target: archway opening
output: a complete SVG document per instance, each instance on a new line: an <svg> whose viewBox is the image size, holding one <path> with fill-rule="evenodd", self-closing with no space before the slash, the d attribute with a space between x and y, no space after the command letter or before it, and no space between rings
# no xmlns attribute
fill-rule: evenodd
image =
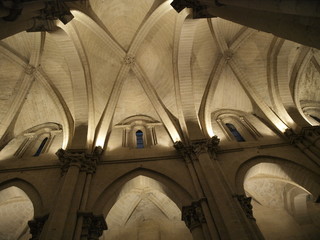
<svg viewBox="0 0 320 240"><path fill-rule="evenodd" d="M160 239L173 240L185 240L192 239L192 236L189 230L181 219L181 211L177 206L166 194L161 183L151 178L140 175L124 184L115 203L109 212L106 219L108 225L108 229L101 238L110 240L117 239L156 240Z"/></svg>
<svg viewBox="0 0 320 240"><path fill-rule="evenodd" d="M26 240L31 238L28 221L33 219L34 214L34 210L33 205L31 201L25 192L19 188L13 186L0 191L0 239L13 240Z"/></svg>
<svg viewBox="0 0 320 240"><path fill-rule="evenodd" d="M283 167L278 164L272 163L259 163L249 169L245 175L244 184L244 189L247 196L252 198L253 214L257 224L265 238L266 239L317 239L320 235L320 205L316 203L314 197L311 193L296 182L295 179L290 177L290 170Z"/></svg>

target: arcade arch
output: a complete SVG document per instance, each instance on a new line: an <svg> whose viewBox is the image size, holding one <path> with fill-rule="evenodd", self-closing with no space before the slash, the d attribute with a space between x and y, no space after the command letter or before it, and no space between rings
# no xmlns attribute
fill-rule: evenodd
<svg viewBox="0 0 320 240"><path fill-rule="evenodd" d="M183 221L181 221L181 212L182 206L190 205L194 198L181 186L171 179L159 173L146 169L140 168L132 171L124 175L116 180L104 190L95 203L93 208L93 212L96 216L102 212L104 216L107 216L106 220L108 225L108 230L104 234L101 239L116 239L120 238L141 239L192 239L192 235Z"/></svg>
<svg viewBox="0 0 320 240"><path fill-rule="evenodd" d="M181 219L181 211L177 206L166 194L163 185L157 181L151 178L139 175L123 185L115 203L108 213L106 220L108 224L108 231L105 231L103 236L101 239L157 239L192 239L192 236L185 224Z"/></svg>
<svg viewBox="0 0 320 240"><path fill-rule="evenodd" d="M256 220L258 226L266 239L274 239L278 237L282 239L296 238L303 239L317 239L320 233L319 230L320 222L317 217L320 212L320 207L318 202L320 187L320 177L301 166L285 160L262 158L256 158L245 164L239 169L237 179L244 179L241 182L243 190L246 196L251 198L251 203L253 207L253 215Z"/></svg>
<svg viewBox="0 0 320 240"><path fill-rule="evenodd" d="M25 240L30 239L31 235L30 236L29 230L28 221L32 220L34 215L34 211L33 204L25 192L19 188L15 186L11 186L4 189L0 187L0 239L15 240Z"/></svg>

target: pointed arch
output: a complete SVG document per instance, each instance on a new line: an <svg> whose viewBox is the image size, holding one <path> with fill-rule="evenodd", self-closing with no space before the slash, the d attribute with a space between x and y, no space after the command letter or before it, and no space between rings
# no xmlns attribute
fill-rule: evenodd
<svg viewBox="0 0 320 240"><path fill-rule="evenodd" d="M148 177L157 181L162 184L167 195L178 207L181 211L183 205L184 206L190 204L194 198L190 193L179 184L170 178L161 173L151 170L144 168L138 168L126 173L115 180L111 185L107 186L99 196L95 202L93 206L93 214L100 214L102 213L106 216L116 201L119 194L123 185L132 179L140 175Z"/></svg>
<svg viewBox="0 0 320 240"><path fill-rule="evenodd" d="M44 207L42 199L40 194L36 188L30 183L22 179L18 178L13 178L0 183L0 191L13 186L18 188L24 191L31 201L33 205L34 209L34 217L38 217L43 216L44 212Z"/></svg>
<svg viewBox="0 0 320 240"><path fill-rule="evenodd" d="M244 182L247 174L250 169L255 166L261 163L268 164L268 165L265 169L261 169L261 173L280 178L286 181L292 182L297 184L309 191L317 199L320 195L320 178L318 174L308 169L303 166L286 159L270 156L262 156L256 156L252 158L241 164L237 171L235 178L235 184L237 193L241 194L245 194L244 187Z"/></svg>

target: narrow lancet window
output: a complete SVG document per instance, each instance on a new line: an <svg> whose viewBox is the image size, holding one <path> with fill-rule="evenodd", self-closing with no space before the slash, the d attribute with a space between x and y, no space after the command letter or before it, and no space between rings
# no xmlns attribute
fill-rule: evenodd
<svg viewBox="0 0 320 240"><path fill-rule="evenodd" d="M41 153L48 139L48 137L44 138L35 154L32 156L39 156Z"/></svg>
<svg viewBox="0 0 320 240"><path fill-rule="evenodd" d="M226 125L232 134L236 139L239 142L245 142L245 140L241 135L233 124L227 123L226 124Z"/></svg>
<svg viewBox="0 0 320 240"><path fill-rule="evenodd" d="M144 148L143 137L143 132L140 130L139 129L136 133L136 136L137 148Z"/></svg>

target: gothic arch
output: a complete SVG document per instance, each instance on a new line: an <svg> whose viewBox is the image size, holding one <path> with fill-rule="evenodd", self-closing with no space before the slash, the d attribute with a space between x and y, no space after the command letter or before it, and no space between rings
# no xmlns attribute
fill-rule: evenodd
<svg viewBox="0 0 320 240"><path fill-rule="evenodd" d="M31 201L33 205L34 209L34 217L42 216L44 211L44 208L42 200L40 194L34 186L28 182L22 179L18 178L12 178L14 179L7 180L1 183L0 184L0 191L14 186L24 191Z"/></svg>
<svg viewBox="0 0 320 240"><path fill-rule="evenodd" d="M113 183L106 187L102 193L99 196L95 202L93 209L93 214L101 214L102 211L105 217L116 201L119 194L123 185L132 179L140 175L145 176L157 181L163 185L165 192L168 196L178 207L181 211L182 206L190 204L192 202L193 198L189 192L176 182L170 178L162 174L155 171L143 168L137 168L127 173L116 179Z"/></svg>
<svg viewBox="0 0 320 240"><path fill-rule="evenodd" d="M286 159L279 158L270 156L256 156L241 164L236 174L235 179L236 192L240 194L245 194L244 187L244 182L247 174L250 169L260 164L268 164L266 169L264 169L263 174L266 174L272 177L276 177L285 181L293 182L299 185L310 192L317 199L320 195L320 177L314 172L298 164L292 162Z"/></svg>

